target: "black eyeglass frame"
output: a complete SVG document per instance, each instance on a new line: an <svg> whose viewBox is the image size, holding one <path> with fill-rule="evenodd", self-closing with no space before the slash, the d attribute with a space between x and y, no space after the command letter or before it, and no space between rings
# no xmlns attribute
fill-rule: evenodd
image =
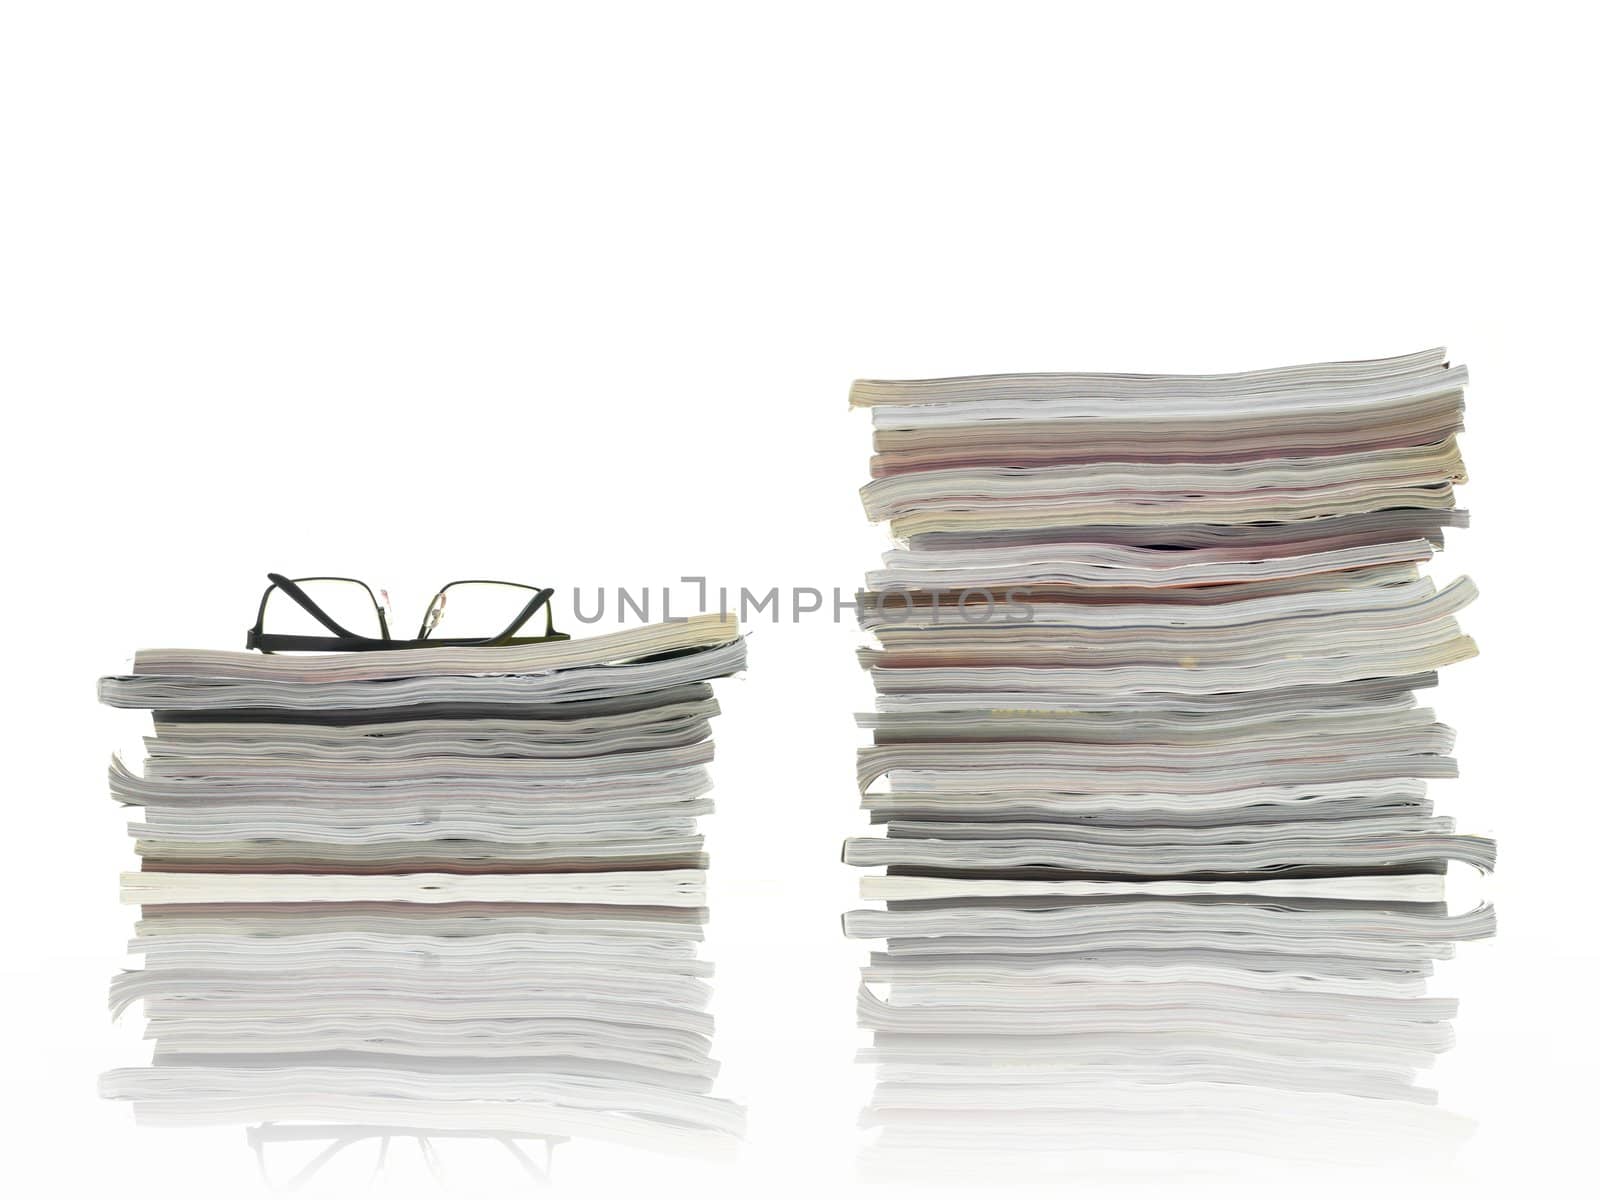
<svg viewBox="0 0 1600 1200"><path fill-rule="evenodd" d="M396 639L390 633L385 608L368 584L352 578L327 576L291 578L268 572L269 586L263 593L254 625L246 631L246 648L268 653L305 651L322 652L374 651L452 646L510 646L569 640L570 635L555 630L551 603L555 589L497 580L473 579L451 581L436 591L415 639ZM430 638L431 633L442 613L449 589L463 584L489 584L523 589L534 593L516 617L497 635L481 638ZM318 582L339 582L359 585L367 594L377 614L380 636L374 638L352 632L329 615L300 585ZM332 636L269 634L263 628L267 604L273 591L281 591L328 630ZM519 636L519 631L542 607L546 613L546 631L543 635Z"/></svg>

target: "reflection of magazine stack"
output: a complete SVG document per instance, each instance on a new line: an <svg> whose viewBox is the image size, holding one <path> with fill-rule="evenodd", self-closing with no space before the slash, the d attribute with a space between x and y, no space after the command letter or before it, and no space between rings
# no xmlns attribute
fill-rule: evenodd
<svg viewBox="0 0 1600 1200"><path fill-rule="evenodd" d="M850 838L846 861L887 871L863 878L863 896L889 905L846 918L853 936L887 939L867 970L860 1008L880 1082L869 1117L880 1162L904 1150L1227 1150L1374 1156L1460 1130L1413 1078L1448 1042L1453 1003L1421 994L1432 960L1494 928L1488 908L1450 917L1442 905L1446 862L1492 870L1495 846L1434 814L1425 780L1453 775L1452 733L1414 699L1442 668L1476 652L1455 618L1475 593L1466 579L1439 590L1417 568L1467 516L1454 506L1464 373L1433 351L1404 358L1209 377L1005 376L857 384L852 400L873 409L876 451L865 506L903 541L870 576L860 612L879 645L861 653L880 696L858 772L866 806L884 836Z"/></svg>
<svg viewBox="0 0 1600 1200"><path fill-rule="evenodd" d="M431 649L300 657L169 651L140 654L132 675L102 682L108 703L155 709L156 730L142 776L114 765L113 795L142 809L133 827L144 869L125 878L126 897L145 906L132 949L145 963L112 984L115 1010L141 1001L156 1048L152 1066L109 1072L103 1088L153 1123L267 1123L281 1141L287 1123L540 1139L592 1137L663 1149L724 1149L743 1123L738 1108L712 1096L708 964L700 959L705 863L696 818L708 810L709 720L717 710L708 681L741 668L744 648L732 623L711 617L579 641L497 648Z"/></svg>
<svg viewBox="0 0 1600 1200"><path fill-rule="evenodd" d="M1492 934L1494 916L1486 908L1452 918L1438 905L1240 898L1129 898L987 902L896 902L889 911L850 914L852 935L887 939L866 970L859 1017L874 1039L863 1059L876 1065L878 1084L864 1122L879 1132L868 1162L883 1170L927 1166L927 1153L998 1155L1020 1170L1094 1152L1221 1156L1260 1154L1341 1162L1386 1161L1449 1150L1470 1125L1440 1110L1414 1077L1449 1045L1454 1002L1422 995L1434 959L1450 954L1456 941Z"/></svg>

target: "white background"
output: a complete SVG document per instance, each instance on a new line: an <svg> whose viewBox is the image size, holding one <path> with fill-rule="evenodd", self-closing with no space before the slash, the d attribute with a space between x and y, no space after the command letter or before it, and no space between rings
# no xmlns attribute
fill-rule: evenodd
<svg viewBox="0 0 1600 1200"><path fill-rule="evenodd" d="M403 614L458 575L659 588L691 573L734 586L852 588L883 543L859 512L870 430L844 403L851 378L1023 370L1217 371L1445 346L1469 365L1470 530L1453 536L1437 574L1472 573L1484 592L1465 620L1484 650L1430 699L1459 731L1464 778L1437 793L1466 830L1499 836L1501 936L1441 971L1439 991L1464 997L1456 1047L1432 1076L1448 1106L1481 1122L1457 1169L1407 1191L1467 1196L1534 1186L1587 1160L1596 1082L1591 494L1596 269L1592 10L1554 5L491 4L93 4L7 3L0 35L7 557L3 655L8 722L3 1083L8 1174L119 1197L253 1194L256 1170L239 1131L149 1132L94 1091L101 1069L143 1061L136 1021L112 1027L103 1000L134 915L117 904L115 876L134 862L102 777L109 751L142 733L141 716L97 709L93 684L144 645L238 646L267 571L352 574L387 586ZM753 630L749 674L721 687L711 938L724 1091L750 1105L750 1139L736 1164L709 1171L581 1146L558 1168L564 1191L747 1195L791 1188L850 1196L864 1071L851 1065L856 948L838 933L854 885L838 843L857 827L851 711L867 701L850 627L814 618Z"/></svg>

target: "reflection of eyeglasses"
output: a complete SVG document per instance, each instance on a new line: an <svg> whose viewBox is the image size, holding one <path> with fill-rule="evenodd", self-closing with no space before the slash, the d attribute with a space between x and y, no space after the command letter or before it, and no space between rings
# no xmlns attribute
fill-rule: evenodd
<svg viewBox="0 0 1600 1200"><path fill-rule="evenodd" d="M364 582L342 577L303 577L295 580L269 572L270 587L263 593L255 625L246 632L246 647L268 653L288 651L360 651L406 649L440 646L507 646L566 640L570 636L555 630L550 602L555 589L491 580L461 580L448 583L437 591L414 639L392 638L388 625L388 595L383 591L383 604ZM451 597L455 599L454 611L463 614L458 626L500 628L500 632L489 636L461 637L433 637ZM306 626L308 616L317 632L265 632L270 604L276 595L294 603L274 605L270 614L274 623ZM540 636L519 636L519 631L542 607L546 613L546 631Z"/></svg>
<svg viewBox="0 0 1600 1200"><path fill-rule="evenodd" d="M293 1190L304 1184L344 1150L369 1139L378 1141L378 1155L373 1174L375 1180L387 1166L392 1139L414 1138L432 1175L441 1182L445 1182L442 1164L435 1149L434 1141L483 1139L501 1144L537 1184L551 1183L554 1148L568 1140L565 1136L490 1131L440 1130L404 1127L320 1125L280 1125L266 1123L246 1130L247 1141L254 1148L262 1180L275 1190ZM287 1180L275 1183L268 1174L266 1146L270 1143L285 1143L307 1141L329 1143L307 1164ZM531 1142L542 1148L543 1163L536 1162L518 1143Z"/></svg>

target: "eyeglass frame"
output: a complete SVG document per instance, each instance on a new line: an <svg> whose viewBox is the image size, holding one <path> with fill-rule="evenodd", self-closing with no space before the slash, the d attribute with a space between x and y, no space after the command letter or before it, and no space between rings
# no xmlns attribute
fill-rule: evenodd
<svg viewBox="0 0 1600 1200"><path fill-rule="evenodd" d="M291 578L269 571L269 587L262 593L255 624L246 631L246 648L271 653L304 651L351 652L430 648L443 646L472 647L514 646L569 640L571 635L555 630L551 602L555 589L498 580L466 579L449 582L436 591L415 639L396 639L391 635L387 620L387 607L365 582L347 577L324 576ZM487 584L517 588L534 592L532 597L501 634L483 638L430 638L442 614L449 588L465 584ZM380 635L376 638L354 633L337 622L299 586L308 582L339 582L356 584L366 592L377 613ZM281 591L332 633L332 636L276 634L265 633L263 626L267 604L274 591ZM541 636L517 636L518 632L542 606L546 614L546 632Z"/></svg>

